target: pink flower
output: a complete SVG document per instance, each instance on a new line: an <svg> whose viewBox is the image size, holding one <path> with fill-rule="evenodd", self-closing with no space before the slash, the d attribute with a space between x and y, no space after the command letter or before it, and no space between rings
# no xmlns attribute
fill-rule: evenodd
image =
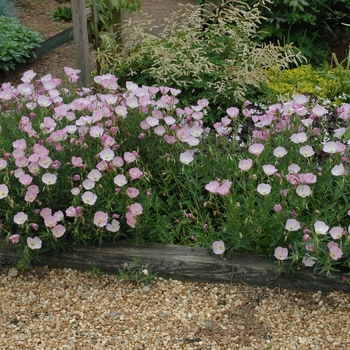
<svg viewBox="0 0 350 350"><path fill-rule="evenodd" d="M84 180L82 184L85 190L90 190L94 188L95 186L95 182L93 180L87 179L85 180Z"/></svg>
<svg viewBox="0 0 350 350"><path fill-rule="evenodd" d="M290 138L292 142L297 144L300 143L306 142L308 138L305 132L300 132L302 133L293 134Z"/></svg>
<svg viewBox="0 0 350 350"><path fill-rule="evenodd" d="M301 227L300 223L295 219L288 219L285 226L286 230L290 232L299 230Z"/></svg>
<svg viewBox="0 0 350 350"><path fill-rule="evenodd" d="M337 143L333 141L328 141L330 142L325 143L323 147L323 151L330 154L334 154L337 153L338 150Z"/></svg>
<svg viewBox="0 0 350 350"><path fill-rule="evenodd" d="M314 114L319 117L320 117L327 113L327 109L323 106L317 105L313 107L312 112Z"/></svg>
<svg viewBox="0 0 350 350"><path fill-rule="evenodd" d="M321 221L316 221L314 225L315 232L316 234L320 234L324 235L328 233L327 232L329 228L330 227L326 225L325 222Z"/></svg>
<svg viewBox="0 0 350 350"><path fill-rule="evenodd" d="M187 164L191 163L194 159L194 158L192 154L189 150L186 151L180 154L180 159L181 163L186 164Z"/></svg>
<svg viewBox="0 0 350 350"><path fill-rule="evenodd" d="M340 164L335 166L331 169L331 173L335 176L343 176L348 174L348 173L345 169L343 164Z"/></svg>
<svg viewBox="0 0 350 350"><path fill-rule="evenodd" d="M281 212L282 210L282 206L279 204L275 204L274 207L274 211L277 212Z"/></svg>
<svg viewBox="0 0 350 350"><path fill-rule="evenodd" d="M51 216L52 214L52 210L49 208L44 208L40 210L40 215L43 219L44 218L48 216Z"/></svg>
<svg viewBox="0 0 350 350"><path fill-rule="evenodd" d="M256 143L251 145L250 145L248 149L249 153L259 156L263 151L264 149L264 145L262 144Z"/></svg>
<svg viewBox="0 0 350 350"><path fill-rule="evenodd" d="M305 248L306 248L307 251L312 252L314 251L314 245L312 244L306 244Z"/></svg>
<svg viewBox="0 0 350 350"><path fill-rule="evenodd" d="M303 257L302 262L306 267L310 267L314 266L315 262L318 259L315 257L313 257L307 254Z"/></svg>
<svg viewBox="0 0 350 350"><path fill-rule="evenodd" d="M212 244L213 253L219 255L223 254L225 251L225 245L223 241L221 240L219 241L214 241Z"/></svg>
<svg viewBox="0 0 350 350"><path fill-rule="evenodd" d="M244 170L242 171L247 171L252 167L253 163L252 159L248 158L250 159L244 159L240 161L238 165L239 169Z"/></svg>
<svg viewBox="0 0 350 350"><path fill-rule="evenodd" d="M312 173L306 173L304 174L298 174L298 176L300 183L305 184L311 184L316 183L317 179L316 175L315 175Z"/></svg>
<svg viewBox="0 0 350 350"><path fill-rule="evenodd" d="M329 250L330 255L333 260L337 260L341 258L343 254L343 252L341 248L337 245L333 245L329 246L328 244Z"/></svg>
<svg viewBox="0 0 350 350"><path fill-rule="evenodd" d="M126 179L125 175L121 174L118 175L114 177L114 182L117 186L121 187L125 185L127 183L127 179Z"/></svg>
<svg viewBox="0 0 350 350"><path fill-rule="evenodd" d="M222 184L217 188L217 193L221 195L227 195L230 191L230 187L231 189L232 182L228 180L223 180Z"/></svg>
<svg viewBox="0 0 350 350"><path fill-rule="evenodd" d="M278 147L274 149L273 154L274 156L278 158L282 158L284 156L288 153L284 147Z"/></svg>
<svg viewBox="0 0 350 350"><path fill-rule="evenodd" d="M299 196L303 198L307 197L311 195L311 188L307 185L299 185L298 187L297 185L296 192Z"/></svg>
<svg viewBox="0 0 350 350"><path fill-rule="evenodd" d="M7 186L8 185L2 184L0 186L0 199L2 199L8 196L9 190Z"/></svg>
<svg viewBox="0 0 350 350"><path fill-rule="evenodd" d="M77 217L78 215L76 208L75 208L72 206L70 206L65 212L67 217Z"/></svg>
<svg viewBox="0 0 350 350"><path fill-rule="evenodd" d="M51 228L51 231L54 237L59 238L63 236L66 231L65 227L64 226L59 224L60 225L57 225Z"/></svg>
<svg viewBox="0 0 350 350"><path fill-rule="evenodd" d="M216 193L218 188L220 187L220 183L217 181L212 181L205 186L205 187L208 191L212 193Z"/></svg>
<svg viewBox="0 0 350 350"><path fill-rule="evenodd" d="M49 173L45 173L42 177L42 181L47 185L53 185L55 184L57 180L57 176L54 174Z"/></svg>
<svg viewBox="0 0 350 350"><path fill-rule="evenodd" d="M74 155L71 159L71 162L74 167L81 167L85 166L83 164L83 159L80 157L74 157Z"/></svg>
<svg viewBox="0 0 350 350"><path fill-rule="evenodd" d="M40 249L42 245L42 240L38 237L30 238L32 237L27 237L27 246L31 249L33 250Z"/></svg>
<svg viewBox="0 0 350 350"><path fill-rule="evenodd" d="M18 243L20 238L20 235L18 234L14 234L10 236L9 239L13 244Z"/></svg>
<svg viewBox="0 0 350 350"><path fill-rule="evenodd" d="M101 159L107 162L112 161L114 157L114 152L110 149L108 148L101 151L99 155Z"/></svg>
<svg viewBox="0 0 350 350"><path fill-rule="evenodd" d="M128 208L130 212L134 215L138 216L142 214L143 210L143 209L142 205L138 203L133 203L135 204L130 205Z"/></svg>
<svg viewBox="0 0 350 350"><path fill-rule="evenodd" d="M124 163L124 162L123 158L122 158L118 156L117 156L113 158L112 163L115 167L122 167Z"/></svg>
<svg viewBox="0 0 350 350"><path fill-rule="evenodd" d="M124 154L124 158L125 162L129 164L130 163L131 163L136 160L136 156L132 153L130 152L125 152Z"/></svg>
<svg viewBox="0 0 350 350"><path fill-rule="evenodd" d="M57 221L55 217L51 215L44 217L44 222L46 227L50 227L51 228L57 225Z"/></svg>
<svg viewBox="0 0 350 350"><path fill-rule="evenodd" d="M257 186L257 190L260 194L265 196L269 194L270 194L271 190L271 186L270 185L265 183L262 183Z"/></svg>
<svg viewBox="0 0 350 350"><path fill-rule="evenodd" d="M81 197L84 203L87 204L91 205L95 204L95 203L97 199L97 195L89 191L87 191L81 196L83 197Z"/></svg>
<svg viewBox="0 0 350 350"><path fill-rule="evenodd" d="M143 173L143 172L139 170L141 169L135 168L131 168L129 171L129 175L131 179L136 180L134 179L138 179L142 177Z"/></svg>
<svg viewBox="0 0 350 350"><path fill-rule="evenodd" d="M129 187L128 189L127 187L126 194L129 198L136 198L139 194L139 190L137 188Z"/></svg>
<svg viewBox="0 0 350 350"><path fill-rule="evenodd" d="M344 232L344 229L343 228L339 226L335 226L334 228L333 226L329 232L333 239L339 239L343 236Z"/></svg>
<svg viewBox="0 0 350 350"><path fill-rule="evenodd" d="M137 217L137 216L130 211L129 210L126 214L127 223L130 227L134 228L136 227Z"/></svg>
<svg viewBox="0 0 350 350"><path fill-rule="evenodd" d="M287 259L288 255L288 250L287 248L283 248L279 246L275 249L274 256L279 260L283 260Z"/></svg>
<svg viewBox="0 0 350 350"><path fill-rule="evenodd" d="M19 179L19 181L21 184L25 186L29 186L31 183L33 179L33 177L27 174L23 174Z"/></svg>
<svg viewBox="0 0 350 350"><path fill-rule="evenodd" d="M118 232L120 228L120 222L115 219L113 219L110 223L106 225L106 229L111 232Z"/></svg>
<svg viewBox="0 0 350 350"><path fill-rule="evenodd" d="M274 166L270 164L267 164L262 166L263 170L266 175L272 175L278 171L275 166Z"/></svg>
<svg viewBox="0 0 350 350"><path fill-rule="evenodd" d="M108 214L104 212L100 211L98 211L94 214L94 218L93 222L96 226L101 227L103 227L107 225L108 219Z"/></svg>
<svg viewBox="0 0 350 350"><path fill-rule="evenodd" d="M19 225L20 225L24 224L27 220L28 218L27 214L26 214L23 212L18 212L14 217L14 222Z"/></svg>
<svg viewBox="0 0 350 350"><path fill-rule="evenodd" d="M304 146L299 149L300 154L307 158L307 157L311 157L315 153L312 147L308 145Z"/></svg>
<svg viewBox="0 0 350 350"><path fill-rule="evenodd" d="M226 112L230 118L235 119L238 117L239 113L239 109L235 107L231 107L227 109Z"/></svg>

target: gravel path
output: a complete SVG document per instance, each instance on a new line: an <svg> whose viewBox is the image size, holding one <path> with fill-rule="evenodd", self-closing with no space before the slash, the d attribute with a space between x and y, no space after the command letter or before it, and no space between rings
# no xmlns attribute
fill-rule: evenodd
<svg viewBox="0 0 350 350"><path fill-rule="evenodd" d="M11 269L0 274L0 350L43 349L47 350L70 349L86 350L95 349L139 350L144 349L209 349L213 350L226 349L330 349L345 350L350 349L350 295L336 292L325 295L321 293L300 293L281 289L253 288L246 285L231 285L182 282L158 278L149 286L137 285L124 281L118 281L114 275L102 275L95 278L91 273L67 269L33 268L16 276L16 269Z"/></svg>

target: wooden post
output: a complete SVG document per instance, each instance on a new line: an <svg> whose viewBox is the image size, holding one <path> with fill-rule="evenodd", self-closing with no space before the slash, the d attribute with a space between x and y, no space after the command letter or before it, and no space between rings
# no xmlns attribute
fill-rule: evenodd
<svg viewBox="0 0 350 350"><path fill-rule="evenodd" d="M79 87L85 87L89 88L91 85L91 78L90 57L87 26L87 21L85 11L85 0L71 0L72 15L73 23L73 31L75 51L76 67L77 69L81 70L79 82Z"/></svg>

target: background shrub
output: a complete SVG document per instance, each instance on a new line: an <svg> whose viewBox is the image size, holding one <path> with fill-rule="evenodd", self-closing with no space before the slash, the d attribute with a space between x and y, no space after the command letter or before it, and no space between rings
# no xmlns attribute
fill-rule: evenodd
<svg viewBox="0 0 350 350"><path fill-rule="evenodd" d="M262 19L259 6L250 7L242 2L238 2L234 5L228 4L219 12L212 12L196 6L184 6L180 11L172 13L166 21L165 31L158 36L152 33L152 20L145 18L136 23L132 20L124 27L125 45L122 52L108 40L97 53L97 61L103 72L110 72L116 75L123 84L130 79L139 85L167 85L181 90L180 99L184 104L195 104L198 99L207 98L210 102L211 110L205 119L218 119L228 107L235 105L241 105L246 98L255 97L259 89L267 80L267 69L273 67L286 68L293 62L296 66L302 58L289 43L283 47L270 44L256 44L258 25Z"/></svg>
<svg viewBox="0 0 350 350"><path fill-rule="evenodd" d="M0 17L0 71L8 71L11 69L15 69L16 63L24 63L30 56L35 55L35 50L39 45L42 40L40 33L33 31L28 28L22 27L16 19L2 16L4 17Z"/></svg>
<svg viewBox="0 0 350 350"><path fill-rule="evenodd" d="M350 23L350 2L346 0L276 0L272 1L266 0L266 6L261 7L261 15L266 19L260 23L259 28L263 42L267 43L271 41L276 44L280 43L284 45L293 42L301 51L311 64L316 65L322 64L326 58L330 58L331 51L330 44L335 40L340 40L346 31L349 35L349 30L341 23ZM221 4L221 0L198 0L197 3L208 7L210 3L213 8L220 8ZM243 0L248 6L253 6L260 2L259 0ZM233 0L232 3L237 4Z"/></svg>

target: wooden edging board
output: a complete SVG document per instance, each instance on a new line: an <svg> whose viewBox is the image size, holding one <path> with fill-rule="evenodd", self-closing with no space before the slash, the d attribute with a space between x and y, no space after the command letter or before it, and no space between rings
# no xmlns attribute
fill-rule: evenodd
<svg viewBox="0 0 350 350"><path fill-rule="evenodd" d="M236 252L231 259L224 259L219 256L211 255L207 249L198 247L193 248L184 246L155 244L149 245L136 245L126 241L118 241L114 243L107 243L100 246L75 245L70 252L52 252L48 255L42 255L39 261L32 263L36 266L48 266L52 268L69 268L81 270L91 270L95 266L105 273L118 274L119 269L126 263L130 264L136 258L144 264L153 269L160 277L169 278L185 281L190 281L239 284L243 283L253 286L288 289L299 291L317 291L328 292L337 291L350 292L350 286L342 282L343 273L334 273L330 276L320 276L313 274L311 269L305 269L297 272L294 278L278 274L276 262L262 259L257 256ZM0 242L0 261L8 260L12 261L16 259L16 253L13 245L8 243L2 238Z"/></svg>

